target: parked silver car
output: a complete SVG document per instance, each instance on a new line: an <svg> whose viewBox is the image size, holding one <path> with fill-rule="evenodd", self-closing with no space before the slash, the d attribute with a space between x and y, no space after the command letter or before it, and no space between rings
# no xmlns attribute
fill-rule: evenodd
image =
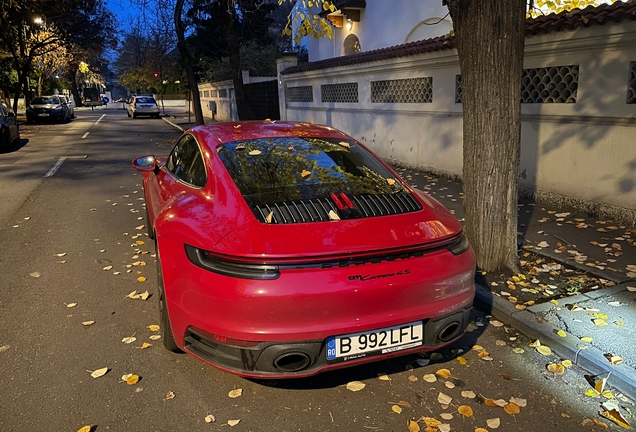
<svg viewBox="0 0 636 432"><path fill-rule="evenodd" d="M74 118L76 117L74 113L74 104L71 99L65 96L60 96L61 101L65 104L67 105L69 111L70 117L70 118Z"/></svg>
<svg viewBox="0 0 636 432"><path fill-rule="evenodd" d="M145 115L156 118L159 118L160 114L160 111L156 101L152 95L137 95L132 97L129 101L127 105L127 116L135 118L139 116Z"/></svg>

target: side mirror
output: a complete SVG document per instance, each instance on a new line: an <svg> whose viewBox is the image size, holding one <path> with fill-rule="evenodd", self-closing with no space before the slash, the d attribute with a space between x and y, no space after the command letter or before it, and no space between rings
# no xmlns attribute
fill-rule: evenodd
<svg viewBox="0 0 636 432"><path fill-rule="evenodd" d="M133 168L137 171L144 172L156 172L159 168L157 160L154 155L147 155L149 156L144 156L136 158L132 160L132 164Z"/></svg>

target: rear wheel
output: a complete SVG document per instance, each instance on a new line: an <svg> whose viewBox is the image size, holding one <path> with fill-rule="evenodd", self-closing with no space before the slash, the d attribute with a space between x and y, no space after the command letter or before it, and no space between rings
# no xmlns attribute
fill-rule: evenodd
<svg viewBox="0 0 636 432"><path fill-rule="evenodd" d="M159 253L156 240L155 241L155 247L157 258L157 279L159 295L160 325L160 330L163 344L166 349L172 352L182 352L175 342L169 318L165 296Z"/></svg>
<svg viewBox="0 0 636 432"><path fill-rule="evenodd" d="M8 129L7 129L0 131L0 151L4 152L9 150L11 146L10 133Z"/></svg>

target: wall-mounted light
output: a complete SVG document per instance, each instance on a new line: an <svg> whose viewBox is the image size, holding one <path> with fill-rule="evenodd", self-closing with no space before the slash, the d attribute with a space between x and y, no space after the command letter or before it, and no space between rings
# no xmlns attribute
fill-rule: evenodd
<svg viewBox="0 0 636 432"><path fill-rule="evenodd" d="M347 19L347 22L346 27L347 31L351 31L352 29L353 23L351 19Z"/></svg>

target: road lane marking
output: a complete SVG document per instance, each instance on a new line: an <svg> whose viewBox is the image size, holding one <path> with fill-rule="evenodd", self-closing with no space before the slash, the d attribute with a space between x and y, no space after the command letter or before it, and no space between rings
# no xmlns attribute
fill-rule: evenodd
<svg viewBox="0 0 636 432"><path fill-rule="evenodd" d="M64 157L60 158L59 158L57 162L54 165L47 173L44 177L46 178L48 177L52 177L56 172L62 164L66 158Z"/></svg>
<svg viewBox="0 0 636 432"><path fill-rule="evenodd" d="M106 115L107 114L104 114L93 124L97 125Z"/></svg>
<svg viewBox="0 0 636 432"><path fill-rule="evenodd" d="M89 134L91 132L85 132L85 134L81 137L82 139L86 138Z"/></svg>

